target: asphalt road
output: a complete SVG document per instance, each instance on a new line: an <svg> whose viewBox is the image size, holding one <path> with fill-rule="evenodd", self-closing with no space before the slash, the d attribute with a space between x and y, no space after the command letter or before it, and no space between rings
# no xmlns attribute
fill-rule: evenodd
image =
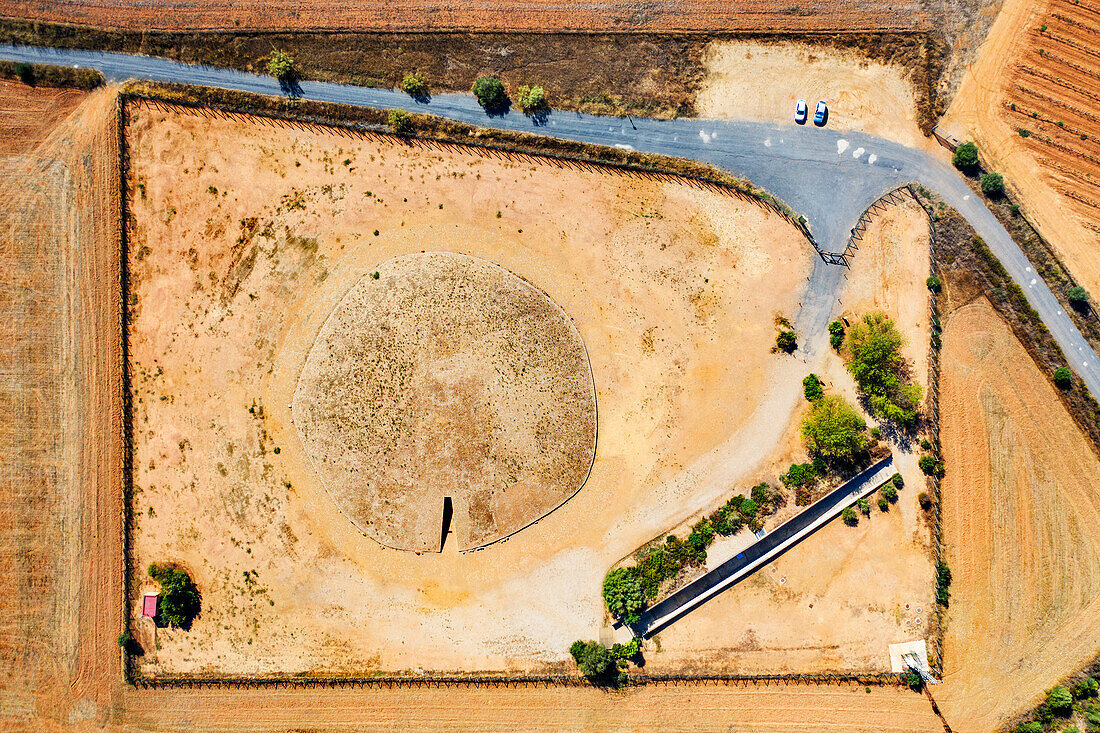
<svg viewBox="0 0 1100 733"><path fill-rule="evenodd" d="M861 497L880 487L894 472L892 460L889 456L867 468L732 558L722 563L653 606L642 612L638 622L631 627L637 636L648 636L658 631L753 572L760 566L778 557L807 537Z"/></svg>
<svg viewBox="0 0 1100 733"><path fill-rule="evenodd" d="M806 217L815 239L826 250L840 252L859 216L875 199L902 184L917 182L937 192L969 221L1023 290L1076 371L1094 394L1100 396L1100 361L1015 242L954 169L922 151L869 135L792 124L780 125L742 121L624 119L553 111L542 122L514 111L490 118L469 94L440 94L421 104L402 92L304 80L296 92L306 99L429 113L481 126L540 133L566 139L699 160L719 166L766 189ZM131 78L202 85L275 95L284 93L274 78L225 69L183 64L160 58L103 52L0 45L0 59L96 68L113 82Z"/></svg>

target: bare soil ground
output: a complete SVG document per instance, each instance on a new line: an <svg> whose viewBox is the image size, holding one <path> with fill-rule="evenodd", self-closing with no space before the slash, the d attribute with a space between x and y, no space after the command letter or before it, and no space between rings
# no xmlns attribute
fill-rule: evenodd
<svg viewBox="0 0 1100 733"><path fill-rule="evenodd" d="M0 160L4 185L0 187L0 311L3 333L0 339L0 400L5 412L0 437L4 459L0 464L0 711L0 726L36 728L103 717L122 672L116 638L122 627L121 350L116 202L118 186L113 90L101 90L91 95L29 89L17 83L0 85L0 140L24 139L15 155L10 146Z"/></svg>
<svg viewBox="0 0 1100 733"><path fill-rule="evenodd" d="M257 731L274 731L313 727L329 730L393 730L398 729L484 731L639 730L686 731L812 731L942 733L943 728L923 696L895 687L871 687L869 693L857 686L780 685L647 687L614 694L591 688L427 689L373 690L266 690L124 691L116 725L120 731L208 731L243 725Z"/></svg>
<svg viewBox="0 0 1100 733"><path fill-rule="evenodd" d="M472 549L497 541L531 524L572 496L588 477L596 446L596 404L591 370L582 339L566 314L539 290L491 262L454 253L436 252L391 258L353 286L322 327L306 361L293 401L295 425L312 463L335 502L355 525L385 546L406 550L438 551L453 526L460 549Z"/></svg>
<svg viewBox="0 0 1100 733"><path fill-rule="evenodd" d="M160 631L140 664L146 673L360 672L372 669L554 669L577 637L594 638L604 613L598 590L603 572L621 555L715 499L752 464L725 456L752 440L739 432L756 420L787 420L783 404L757 410L776 370L791 362L771 353L775 312L795 313L813 253L790 225L759 207L680 184L487 156L463 147L413 147L390 139L356 138L317 129L136 108L129 132L132 143L131 351L135 414L134 591L148 562L170 560L186 566L201 587L205 609L190 632ZM572 318L588 349L599 404L600 442L586 489L540 522L503 543L472 554L393 552L364 537L334 506L310 467L288 410L307 353L326 317L354 284L393 256L426 250L458 252L492 260L541 289Z"/></svg>
<svg viewBox="0 0 1100 733"><path fill-rule="evenodd" d="M1092 479L1100 469L1098 459L1066 411L1049 382L986 300L980 299L958 308L946 321L942 353L941 436L947 469L942 492L946 558L954 576L945 642L945 680L935 694L954 731L988 731L1037 703L1046 689L1095 658L1100 630L1100 517L1100 498ZM958 294L948 293L956 307Z"/></svg>
<svg viewBox="0 0 1100 733"><path fill-rule="evenodd" d="M490 0L473 4L459 0L402 0L384 5L356 0L309 0L304 2L253 0L187 0L183 2L164 0L122 0L107 5L96 0L74 0L61 4L45 5L27 0L5 0L0 5L0 14L21 19L147 30L371 30L406 31L453 30L504 31L526 30L549 31L658 31L757 30L815 31L916 29L929 22L922 3L911 0L904 2L837 0L821 3L800 0L780 6L760 0L741 0L735 3L706 0L674 5L626 0L604 0L594 3L575 0Z"/></svg>
<svg viewBox="0 0 1100 733"><path fill-rule="evenodd" d="M711 43L703 60L707 73L697 96L696 107L699 116L759 120L777 123L790 123L793 119L796 100L805 98L811 110L818 100L825 100L830 108L829 125L837 129L862 131L918 147L933 144L920 132L916 100L917 93L910 78L914 69L897 64L872 61L859 52L800 42L768 43L757 41L729 41Z"/></svg>
<svg viewBox="0 0 1100 733"><path fill-rule="evenodd" d="M1100 41L1100 9L1091 4L1060 0L1037 3L1007 0L973 66L964 77L962 85L944 120L945 127L957 135L975 138L993 169L1002 172L1027 214L1086 288L1100 292L1100 177L1100 117L1095 113L1100 100L1100 67L1096 50Z"/></svg>
<svg viewBox="0 0 1100 733"><path fill-rule="evenodd" d="M835 521L745 581L685 616L660 633L660 653L647 652L647 672L719 670L736 673L804 672L890 672L888 644L928 637L932 631L933 591L931 533L916 496L926 487L912 447L894 447L895 459L906 485L886 514L876 508L854 528ZM852 320L869 311L883 311L892 317L909 340L904 352L919 383L928 388L927 347L931 329L925 280L929 265L928 217L915 201L888 208L870 222L842 296L841 311ZM748 478L780 485L778 478L794 462L808 461L795 419L762 473ZM827 389L857 403L856 387L838 355L830 354L804 369L820 374ZM730 549L714 548L714 562L725 560L755 539L745 530L730 540ZM791 499L767 524L772 527L800 510Z"/></svg>

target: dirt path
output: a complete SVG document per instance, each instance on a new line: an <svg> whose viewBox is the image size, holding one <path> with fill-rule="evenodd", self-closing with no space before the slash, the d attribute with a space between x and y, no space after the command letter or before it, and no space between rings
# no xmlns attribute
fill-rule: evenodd
<svg viewBox="0 0 1100 733"><path fill-rule="evenodd" d="M1051 385L988 303L982 299L961 308L948 318L944 339L941 396L941 436L948 471L942 487L946 557L954 576L945 643L945 680L934 693L954 731L986 731L1039 702L1045 690L1095 657L1100 631L1100 496L1093 479L1100 471L1100 463L1058 400Z"/></svg>
<svg viewBox="0 0 1100 733"><path fill-rule="evenodd" d="M126 691L116 725L123 731L214 731L246 723L254 731L277 731L307 726L333 730L414 730L494 731L633 730L692 731L810 731L942 733L943 729L924 697L902 689L872 687L869 694L860 686L777 686L650 687L618 693L582 688L454 689L269 691Z"/></svg>

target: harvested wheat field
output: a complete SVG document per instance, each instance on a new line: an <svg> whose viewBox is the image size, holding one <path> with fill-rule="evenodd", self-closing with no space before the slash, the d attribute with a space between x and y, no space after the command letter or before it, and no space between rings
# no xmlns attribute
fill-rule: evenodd
<svg viewBox="0 0 1100 733"><path fill-rule="evenodd" d="M959 308L947 319L942 351L941 434L947 471L943 484L943 514L946 556L954 577L945 638L945 680L935 694L954 731L987 731L1038 703L1046 689L1093 660L1100 645L1100 497L1094 479L1100 469L1096 456L1061 404L1054 389L986 300L982 299Z"/></svg>
<svg viewBox="0 0 1100 733"><path fill-rule="evenodd" d="M604 615L599 583L606 569L625 553L719 497L767 454L758 444L794 410L801 369L795 359L772 354L775 312L796 314L814 253L791 225L753 204L678 183L481 155L468 147L409 145L391 138L353 137L316 127L258 124L244 116L227 119L134 106L129 131L131 169L130 348L134 418L134 593L151 587L142 570L151 562L175 562L188 569L201 590L204 610L190 630L142 631L147 654L137 660L143 674L365 673L373 670L564 670L568 645L578 637L595 638ZM406 343L399 352L419 359L364 367L364 385L402 362L407 386L396 401L437 390L458 405L454 414L416 413L462 430L505 425L514 435L496 436L502 482L545 469L561 475L560 488L533 502L501 494L490 508L499 523L490 535L454 500L454 541L420 554L385 549L352 522L315 468L319 445L311 445L303 395L336 389L343 373L322 367L329 353L358 351L387 325L397 329L376 343ZM506 328L481 345L440 330L471 308L443 299L447 311L423 316L424 334L407 325L416 321L341 307L438 291L414 285L424 258L483 262L519 306ZM529 398L494 401L500 415L462 413L505 384L530 391ZM553 434L573 435L581 458L540 457L538 442ZM442 434L440 443L479 461L486 444ZM358 346L332 338L337 325L360 322L368 334ZM600 436L591 462L590 399L584 381L594 385ZM534 525L476 552L460 552L542 516L562 504ZM439 486L424 487L435 532L440 525ZM470 360L495 365L484 386L471 378ZM549 343L536 345L522 330L537 321ZM401 444L395 453L413 457L427 446ZM475 318L455 331L481 334ZM481 299L491 289L447 297ZM394 400L378 403L392 417Z"/></svg>
<svg viewBox="0 0 1100 733"><path fill-rule="evenodd" d="M209 731L245 725L252 731L278 731L305 727L329 730L422 730L503 731L621 730L703 731L842 731L846 733L941 733L944 729L925 697L897 687L871 687L869 692L856 685L652 686L620 692L608 692L593 688L435 688L384 690L337 689L228 691L224 690L162 691L124 691L116 724L120 731Z"/></svg>
<svg viewBox="0 0 1100 733"><path fill-rule="evenodd" d="M660 652L647 651L647 671L760 673L861 672L890 672L888 644L930 637L932 633L933 587L931 532L916 498L926 485L914 452L894 446L894 458L906 484L886 514L876 508L853 529L836 520L758 572L659 632ZM920 206L908 198L904 204L887 208L870 222L841 296L840 310L852 320L872 311L886 312L909 339L903 353L913 367L914 378L927 388L927 349L930 333L927 287L929 232L927 218ZM780 487L778 476L792 464L809 460L794 420L763 471L749 478L741 492L761 479ZM858 404L854 383L838 355L830 351L803 370L819 374L829 391ZM733 556L756 539L746 530L708 549L707 566L714 566ZM791 499L767 524L774 527L801 510Z"/></svg>
<svg viewBox="0 0 1100 733"><path fill-rule="evenodd" d="M0 157L0 309L3 337L0 341L0 399L5 415L0 432L0 606L0 727L42 729L51 723L101 718L122 675L115 638L122 628L121 365L116 196L117 188L114 90L100 90L90 95L46 90L0 83L0 140L21 140L17 155L9 146Z"/></svg>
<svg viewBox="0 0 1100 733"><path fill-rule="evenodd" d="M719 31L742 30L796 31L913 30L929 26L930 16L919 1L858 3L853 0L830 0L824 3L801 0L781 6L759 0L741 0L735 3L701 0L686 4L659 4L629 0L602 0L598 2L547 0L489 0L473 3L456 0L400 0L383 5L355 0L309 0L305 2L256 0L233 2L226 0L120 0L109 5L97 0L77 0L47 5L29 0L3 0L0 4L0 15L24 19L143 30L340 30L413 31L463 30L488 31Z"/></svg>
<svg viewBox="0 0 1100 733"><path fill-rule="evenodd" d="M942 124L955 134L974 138L994 170L1003 173L1012 190L1019 194L1024 211L1053 246L1073 274L1089 291L1100 292L1100 167L1100 6L1073 0L1045 0L1039 3L1007 0Z"/></svg>
<svg viewBox="0 0 1100 733"><path fill-rule="evenodd" d="M870 60L860 53L795 42L722 41L710 44L704 57L706 75L696 98L696 110L700 117L746 119L788 124L792 122L796 101L804 98L812 110L818 99L827 101L830 110L829 125L833 129L860 131L894 140L906 145L934 149L935 143L924 136L919 129L914 89L905 67Z"/></svg>

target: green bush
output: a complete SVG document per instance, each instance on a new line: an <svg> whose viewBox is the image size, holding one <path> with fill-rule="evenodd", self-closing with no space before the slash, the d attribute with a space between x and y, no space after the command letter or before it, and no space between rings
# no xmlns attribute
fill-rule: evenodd
<svg viewBox="0 0 1100 733"><path fill-rule="evenodd" d="M976 145L972 142L967 142L958 146L954 153L952 161L955 167L964 172L971 172L979 166L978 151Z"/></svg>
<svg viewBox="0 0 1100 733"><path fill-rule="evenodd" d="M480 104L485 110L492 111L504 107L508 101L506 92L503 84L497 77L479 77L473 85L472 92Z"/></svg>
<svg viewBox="0 0 1100 733"><path fill-rule="evenodd" d="M635 568L617 568L608 573L604 580L603 587L603 597L608 609L613 615L629 624L637 622L638 614L645 606L645 600Z"/></svg>
<svg viewBox="0 0 1100 733"><path fill-rule="evenodd" d="M919 673L913 672L907 672L902 676L902 680L914 691L920 691L923 687L923 680Z"/></svg>
<svg viewBox="0 0 1100 733"><path fill-rule="evenodd" d="M292 55L280 50L276 50L271 52L267 58L266 63L266 67L268 74L282 81L286 81L294 79L297 75L296 62Z"/></svg>
<svg viewBox="0 0 1100 733"><path fill-rule="evenodd" d="M777 495L767 482L763 482L753 487L750 492L750 500L760 508L765 513L771 510L776 499Z"/></svg>
<svg viewBox="0 0 1100 733"><path fill-rule="evenodd" d="M16 73L21 82L29 86L33 86L35 83L35 78L34 69L32 65L26 62L22 62L16 65Z"/></svg>
<svg viewBox="0 0 1100 733"><path fill-rule="evenodd" d="M936 564L936 600L938 604L947 606L949 602L949 589L952 579L951 571L945 562L941 561Z"/></svg>
<svg viewBox="0 0 1100 733"><path fill-rule="evenodd" d="M929 511L933 508L933 501L931 495L926 492L920 492L918 495L918 502L922 510Z"/></svg>
<svg viewBox="0 0 1100 733"><path fill-rule="evenodd" d="M811 373L803 379L804 395L808 401L813 402L822 397L823 393L822 383L816 374Z"/></svg>
<svg viewBox="0 0 1100 733"><path fill-rule="evenodd" d="M776 336L776 347L780 350L789 353L793 352L797 346L796 335L793 331L785 330L780 330Z"/></svg>
<svg viewBox="0 0 1100 733"><path fill-rule="evenodd" d="M523 85L518 88L516 103L520 110L526 113L534 112L546 109L548 105L544 89L540 86L531 86Z"/></svg>
<svg viewBox="0 0 1100 733"><path fill-rule="evenodd" d="M929 440L925 438L920 441L920 445L922 449L928 451L932 450L933 446Z"/></svg>
<svg viewBox="0 0 1100 733"><path fill-rule="evenodd" d="M1015 729L1017 733L1043 733L1043 729L1041 724L1035 721L1023 722Z"/></svg>
<svg viewBox="0 0 1100 733"><path fill-rule="evenodd" d="M847 366L855 379L860 391L868 398L873 412L885 419L904 425L912 424L917 418L916 410L922 396L922 390L919 384L906 382L901 378L906 366L900 352L905 341L892 320L881 313L867 314L849 330L846 340L850 356Z"/></svg>
<svg viewBox="0 0 1100 733"><path fill-rule="evenodd" d="M189 575L184 571L168 565L159 565L155 563L149 566L148 575L160 585L157 620L162 624L187 630L201 610L201 596Z"/></svg>
<svg viewBox="0 0 1100 733"><path fill-rule="evenodd" d="M839 351L843 343L845 330L842 322L838 320L834 320L829 324L830 340L830 344L833 349Z"/></svg>
<svg viewBox="0 0 1100 733"><path fill-rule="evenodd" d="M388 111L387 121L389 126L394 133L401 134L406 134L412 131L412 124L410 115L402 110L392 109Z"/></svg>
<svg viewBox="0 0 1100 733"><path fill-rule="evenodd" d="M987 196L994 197L998 197L1004 194L1005 187L1002 175L998 173L986 173L980 180L980 185L981 189Z"/></svg>
<svg viewBox="0 0 1100 733"><path fill-rule="evenodd" d="M877 505L881 512L888 512L890 504L884 496L880 496L877 500Z"/></svg>
<svg viewBox="0 0 1100 733"><path fill-rule="evenodd" d="M883 498L892 503L897 501L898 497L898 492L896 487L892 484L887 484L882 487L881 492L882 498Z"/></svg>
<svg viewBox="0 0 1100 733"><path fill-rule="evenodd" d="M918 465L921 471L927 475L942 477L944 470L943 464L933 456L929 455L922 455L918 461Z"/></svg>
<svg viewBox="0 0 1100 733"><path fill-rule="evenodd" d="M844 523L849 526L856 526L859 521L857 513L853 507L847 507L842 511L841 516Z"/></svg>
<svg viewBox="0 0 1100 733"><path fill-rule="evenodd" d="M1053 380L1056 386L1064 390L1069 390L1072 386L1072 372L1066 367L1058 367L1053 374Z"/></svg>
<svg viewBox="0 0 1100 733"><path fill-rule="evenodd" d="M759 508L756 502L750 499L742 501L740 509L742 516L747 519L751 519L756 516Z"/></svg>
<svg viewBox="0 0 1100 733"><path fill-rule="evenodd" d="M807 446L810 451L826 458L847 459L859 451L863 450L867 445L866 424L862 417L840 396L828 395L816 400L803 420L801 431Z"/></svg>
<svg viewBox="0 0 1100 733"><path fill-rule="evenodd" d="M942 282L938 276L932 275L926 279L926 287L934 293L939 293L942 289Z"/></svg>
<svg viewBox="0 0 1100 733"><path fill-rule="evenodd" d="M1066 290L1066 296L1072 306L1079 309L1086 309L1089 303L1089 295L1086 289L1081 286L1072 286Z"/></svg>
<svg viewBox="0 0 1100 733"><path fill-rule="evenodd" d="M1097 696L1098 688L1098 683L1096 679L1091 677L1087 677L1083 679L1078 680L1073 689L1073 696L1077 699L1084 699Z"/></svg>
<svg viewBox="0 0 1100 733"><path fill-rule="evenodd" d="M804 463L802 464L791 464L787 473L779 475L780 480L784 485L794 488L806 486L812 484L817 478L817 473L811 463Z"/></svg>
<svg viewBox="0 0 1100 733"><path fill-rule="evenodd" d="M430 95L430 87L425 77L418 71L416 71L405 75L401 83L401 89L414 98L424 98Z"/></svg>
<svg viewBox="0 0 1100 733"><path fill-rule="evenodd" d="M1054 687L1048 691L1046 701L1047 706L1055 715L1064 716L1068 715L1072 712L1073 700L1070 690L1064 686L1060 685Z"/></svg>
<svg viewBox="0 0 1100 733"><path fill-rule="evenodd" d="M638 638L634 638L625 644L614 643L610 650L611 655L615 660L624 661L631 661L636 659L640 653L640 642Z"/></svg>
<svg viewBox="0 0 1100 733"><path fill-rule="evenodd" d="M117 638L117 645L122 648L126 648L132 643L133 639L132 635L127 631L123 631Z"/></svg>
<svg viewBox="0 0 1100 733"><path fill-rule="evenodd" d="M901 489L904 485L904 479L900 473L895 473L891 478L891 482L896 489Z"/></svg>
<svg viewBox="0 0 1100 733"><path fill-rule="evenodd" d="M871 512L870 505L866 498L861 498L857 500L856 505L859 511L865 516L869 516Z"/></svg>
<svg viewBox="0 0 1100 733"><path fill-rule="evenodd" d="M595 641L585 641L577 640L570 647L570 653L576 662L581 673L587 677L599 677L605 675L614 665L614 660L611 653L607 648Z"/></svg>

